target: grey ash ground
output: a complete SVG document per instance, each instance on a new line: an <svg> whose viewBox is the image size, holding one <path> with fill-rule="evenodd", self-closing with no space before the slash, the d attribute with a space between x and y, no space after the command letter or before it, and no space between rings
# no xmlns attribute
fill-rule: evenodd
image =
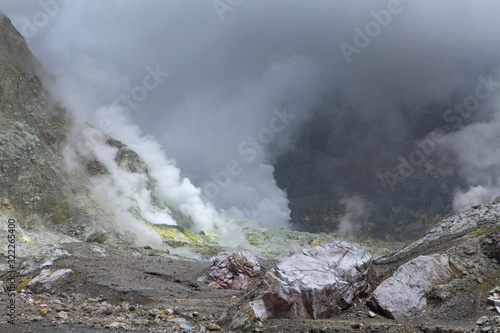
<svg viewBox="0 0 500 333"><path fill-rule="evenodd" d="M55 263L54 268L71 268L75 273L48 292L35 294L28 290L15 296L18 316L15 326L7 324L4 317L0 322L0 332L105 332L126 331L149 332L201 332L220 329L225 332L229 323L228 319L252 297L252 292L262 281L257 281L245 291L233 291L214 289L196 279L209 271L211 261L196 261L169 254L165 251L139 248L103 246L106 256L96 255L94 249L96 245L87 243L69 243L63 245L70 256ZM451 318L449 327L441 321L427 322L427 318L417 319L410 322L391 320L378 316L371 318L363 298L355 302L347 311L334 318L322 320L300 320L272 319L255 325L253 331L272 332L465 332L472 327L456 325L455 318ZM262 264L265 271L271 269L277 262L264 260ZM1 303L5 304L6 294L0 294Z"/></svg>

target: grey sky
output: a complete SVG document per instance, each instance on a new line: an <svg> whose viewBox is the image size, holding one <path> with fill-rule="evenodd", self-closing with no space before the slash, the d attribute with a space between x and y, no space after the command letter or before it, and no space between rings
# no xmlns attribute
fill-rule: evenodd
<svg viewBox="0 0 500 333"><path fill-rule="evenodd" d="M229 161L238 161L242 171L211 200L219 207L229 210L233 216L260 219L271 225L273 220L286 220L288 212L283 192L277 188L269 165L277 155L292 148L300 128L314 112L333 96L341 94L345 106L353 106L365 119L383 124L382 130L388 135L413 140L407 128L400 126L403 116L397 108L403 103L412 109L433 101L448 100L453 92L470 84L498 61L500 3L496 1L400 1L349 1L245 0L224 13L222 21L212 1L157 0L143 1L121 0L78 0L59 2L55 0L27 1L3 0L0 6L23 34L29 34L28 45L46 67L65 83L59 93L67 95L72 92L78 95L81 118L96 123L95 109L114 100L129 89L142 84L148 66L168 72L169 76L136 107L130 110L131 116L145 134L154 135L163 146L168 156L175 159L182 172L201 188L212 180L210 173L225 170ZM296 117L250 162L238 150L238 146L270 125L274 109L285 110ZM342 41L355 47L356 27L364 31L369 22L391 6L397 9L370 39L368 45L352 54L349 64L339 45ZM27 24L44 17L40 12L52 17L34 31ZM370 139L361 137L352 144L353 154Z"/></svg>

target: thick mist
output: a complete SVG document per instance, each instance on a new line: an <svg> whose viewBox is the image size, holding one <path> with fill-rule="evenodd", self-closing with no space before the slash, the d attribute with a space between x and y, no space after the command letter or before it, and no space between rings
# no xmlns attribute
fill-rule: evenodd
<svg viewBox="0 0 500 333"><path fill-rule="evenodd" d="M341 233L351 235L355 226L368 220L364 202L370 202L370 212L377 212L376 206L411 207L405 200L414 195L407 191L411 178L418 173L443 173L439 163L447 157L456 172L454 178L440 188L455 198L452 205L457 210L498 196L500 162L495 144L498 133L498 84L494 83L479 92L491 95L481 100L468 117L456 107L471 100L483 79L500 82L496 70L499 64L500 3L493 1L369 1L364 2L244 1L97 1L7 1L0 6L26 38L31 49L52 75L50 90L75 116L79 125L86 122L131 146L142 156L160 154L165 160L158 164L179 175L163 177L175 180L175 185L166 182L157 191L187 182L194 188L187 197L215 211L223 209L227 217L257 221L271 227L288 227L290 218L287 194L306 195L303 189L293 189L296 183L304 182L338 196L347 213L341 224ZM311 162L302 161L303 169L278 186L275 179L275 165L281 156L298 153L311 157ZM423 199L414 205L424 211L432 204ZM158 168L157 178L161 180L166 169ZM422 197L433 195L422 190ZM303 140L304 134L314 139Z"/></svg>

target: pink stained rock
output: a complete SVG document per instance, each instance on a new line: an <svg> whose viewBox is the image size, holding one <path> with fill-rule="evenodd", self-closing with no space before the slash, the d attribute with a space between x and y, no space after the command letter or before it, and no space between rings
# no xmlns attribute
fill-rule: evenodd
<svg viewBox="0 0 500 333"><path fill-rule="evenodd" d="M28 283L28 287L30 287L34 289L49 290L54 286L59 283L63 280L70 276L74 274L73 270L69 269L60 269L53 272L48 269L43 269L39 275L34 278Z"/></svg>
<svg viewBox="0 0 500 333"><path fill-rule="evenodd" d="M373 259L370 254L355 247L351 244L346 242L340 242L336 244L328 244L300 251L277 265L272 271L267 273L265 279L268 289L260 298L249 304L256 318L263 320L271 317L290 318L328 318L347 308L359 294L368 289L367 275Z"/></svg>
<svg viewBox="0 0 500 333"><path fill-rule="evenodd" d="M59 318L63 320L68 320L68 316L67 312L63 311L61 311L57 313L56 317Z"/></svg>
<svg viewBox="0 0 500 333"><path fill-rule="evenodd" d="M447 255L433 255L431 256L420 256L402 265L388 278L381 283L367 300L367 304L373 309L381 313L390 318L395 319L411 316L417 312L421 299L433 286L449 282L453 276Z"/></svg>
<svg viewBox="0 0 500 333"><path fill-rule="evenodd" d="M209 284L210 286L221 289L243 290L248 287L249 283L262 274L260 264L257 257L247 251L232 253L222 252L217 255L209 272L206 277L201 277L199 280Z"/></svg>

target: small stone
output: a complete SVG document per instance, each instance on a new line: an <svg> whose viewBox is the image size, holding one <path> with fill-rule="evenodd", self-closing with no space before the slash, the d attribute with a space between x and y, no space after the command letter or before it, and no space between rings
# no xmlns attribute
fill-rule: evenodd
<svg viewBox="0 0 500 333"><path fill-rule="evenodd" d="M488 320L489 320L487 316L482 316L484 317L480 317L476 322L477 325L481 326L488 322Z"/></svg>
<svg viewBox="0 0 500 333"><path fill-rule="evenodd" d="M153 318L154 318L161 313L156 309L152 309L148 311L148 315Z"/></svg>
<svg viewBox="0 0 500 333"><path fill-rule="evenodd" d="M170 309L165 309L164 312L168 315L173 315L174 314L174 310Z"/></svg>
<svg viewBox="0 0 500 333"><path fill-rule="evenodd" d="M468 255L471 255L476 253L476 249L472 248L469 248L465 250L464 253Z"/></svg>
<svg viewBox="0 0 500 333"><path fill-rule="evenodd" d="M31 280L28 284L28 286L36 289L37 287L43 290L47 290L51 288L74 273L71 269L60 269L52 273L50 269L43 269L39 275Z"/></svg>
<svg viewBox="0 0 500 333"><path fill-rule="evenodd" d="M107 233L103 231L97 231L91 234L86 238L86 242L91 243L95 243L102 244L106 242L106 241L109 237Z"/></svg>
<svg viewBox="0 0 500 333"><path fill-rule="evenodd" d="M379 248L375 249L374 253L377 254L381 254L386 255L384 254L389 254L392 252L387 248Z"/></svg>
<svg viewBox="0 0 500 333"><path fill-rule="evenodd" d="M131 312L136 310L137 309L133 306L129 306L128 308L129 312L130 310Z"/></svg>
<svg viewBox="0 0 500 333"><path fill-rule="evenodd" d="M118 322L114 322L108 325L110 326L108 327L113 328L125 328L127 327L125 323Z"/></svg>
<svg viewBox="0 0 500 333"><path fill-rule="evenodd" d="M368 315L371 319L372 318L376 317L376 314L374 312L370 311L368 311Z"/></svg>
<svg viewBox="0 0 500 333"><path fill-rule="evenodd" d="M321 246L322 245L318 239L313 239L310 244L309 247L309 248L317 246Z"/></svg>
<svg viewBox="0 0 500 333"><path fill-rule="evenodd" d="M213 323L210 323L204 328L208 331L218 331L222 329L217 325Z"/></svg>
<svg viewBox="0 0 500 333"><path fill-rule="evenodd" d="M186 323L181 323L179 326L180 329L189 331L194 329L194 327L188 322L184 322Z"/></svg>
<svg viewBox="0 0 500 333"><path fill-rule="evenodd" d="M45 316L52 311L51 310L50 308L43 307L45 308L43 308L40 310L40 314L41 316Z"/></svg>
<svg viewBox="0 0 500 333"><path fill-rule="evenodd" d="M178 327L183 330L191 330L195 328L184 318L176 318L168 321L176 324L180 326Z"/></svg>
<svg viewBox="0 0 500 333"><path fill-rule="evenodd" d="M201 317L200 316L199 312L196 312L196 311L192 313L192 316L195 318Z"/></svg>
<svg viewBox="0 0 500 333"><path fill-rule="evenodd" d="M66 320L68 319L68 315L65 311L61 311L57 313L56 317L61 319Z"/></svg>

